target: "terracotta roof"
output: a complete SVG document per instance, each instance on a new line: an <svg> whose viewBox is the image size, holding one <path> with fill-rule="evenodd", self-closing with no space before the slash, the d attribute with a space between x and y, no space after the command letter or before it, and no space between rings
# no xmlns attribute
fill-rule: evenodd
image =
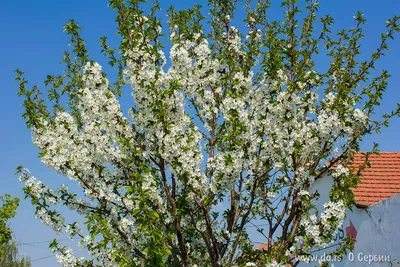
<svg viewBox="0 0 400 267"><path fill-rule="evenodd" d="M268 251L268 243L263 243L265 244L262 244L257 247L256 246L256 250L263 251L261 252L266 251ZM293 265L289 264L286 264L283 266L287 267L291 267Z"/></svg>
<svg viewBox="0 0 400 267"><path fill-rule="evenodd" d="M380 152L379 156L374 154L369 156L369 160L371 163L371 167L366 167L363 171L358 186L353 191L355 195L355 199L358 204L370 206L395 195L400 193L400 152ZM358 168L365 160L361 152L355 154L354 161L350 167Z"/></svg>
<svg viewBox="0 0 400 267"><path fill-rule="evenodd" d="M263 251L268 251L268 246L269 248L268 243L263 243L265 244L262 244L257 247L256 246L256 250Z"/></svg>

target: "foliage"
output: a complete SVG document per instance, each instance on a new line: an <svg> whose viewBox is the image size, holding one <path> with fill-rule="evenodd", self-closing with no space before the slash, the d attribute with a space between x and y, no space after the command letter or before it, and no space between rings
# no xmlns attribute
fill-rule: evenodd
<svg viewBox="0 0 400 267"><path fill-rule="evenodd" d="M13 240L1 246L3 251L4 251L4 255L0 255L0 266L9 267L31 267L31 262L29 258L27 257L22 257L18 255L18 249L16 244Z"/></svg>
<svg viewBox="0 0 400 267"><path fill-rule="evenodd" d="M81 238L80 244L92 255L92 259L76 258L70 248L59 246L56 240L50 245L60 262L65 266L276 266L283 264L295 265L315 247L320 248L329 245L345 218L346 210L354 205L353 187L357 184L360 171L367 166L369 153L365 153L365 163L355 172L346 168L364 137L388 125L390 118L399 115L400 106L381 118L375 114L387 85L388 73L384 70L376 75L375 63L389 49L388 42L399 30L399 16L386 21L387 28L376 51L367 59L360 57L365 19L361 13L355 14L355 27L332 34L333 19L330 15L318 18L318 2L306 1L304 5L295 0L284 0L281 5L285 17L280 21L270 21L269 16L270 1L209 0L207 17L198 4L188 10L168 9L169 39L172 45L167 60L162 47L166 40L159 16L160 6L156 1L149 9L143 8L143 1L110 0L109 5L116 13L117 32L121 39L119 49L110 48L105 37L100 40L102 51L118 74L115 82L111 83L99 64L93 61L80 34L81 28L72 20L65 25L65 32L71 37L70 50L64 53L65 74L49 75L45 81L51 106L36 85L30 90L21 70L16 70L25 112L23 116L32 132L33 141L40 151L40 159L49 167L79 184L83 191L71 192L65 184L54 191L19 166L25 192L36 208L36 215L58 233L69 232L70 236ZM315 202L319 195L308 191L314 180L330 173L334 179L329 201L317 216ZM266 228L257 228L268 246L263 252L254 249L246 226L267 223ZM131 85L134 102L127 118L121 110L118 100L126 84ZM84 225L64 218L55 207L62 204L84 216ZM237 6L246 10L243 30L234 27ZM330 63L321 68L316 62L316 55L324 53ZM342 255L352 247L349 239L335 253Z"/></svg>
<svg viewBox="0 0 400 267"><path fill-rule="evenodd" d="M5 194L4 196L0 196L0 248L2 248L4 244L7 244L12 238L12 232L8 225L8 221L16 215L16 210L18 206L20 200L16 197L12 199L9 194ZM0 249L0 255L1 257L4 253L3 249Z"/></svg>
<svg viewBox="0 0 400 267"><path fill-rule="evenodd" d="M0 196L0 259L0 266L11 267L30 267L30 261L27 257L22 257L22 258L18 256L18 250L16 244L12 240L12 230L9 228L8 221L16 215L16 210L19 204L19 198L15 197L11 198L9 194L5 194L4 196Z"/></svg>

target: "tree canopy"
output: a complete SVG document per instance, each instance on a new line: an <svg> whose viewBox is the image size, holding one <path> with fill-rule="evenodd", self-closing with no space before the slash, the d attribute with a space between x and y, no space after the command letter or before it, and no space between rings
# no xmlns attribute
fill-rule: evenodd
<svg viewBox="0 0 400 267"><path fill-rule="evenodd" d="M18 249L15 242L12 239L12 231L9 226L9 219L13 218L16 214L16 210L19 204L19 198L15 197L13 198L8 194L3 195L5 196L0 196L0 266L9 267L30 267L30 259L26 257L20 257L18 254Z"/></svg>
<svg viewBox="0 0 400 267"><path fill-rule="evenodd" d="M19 255L17 245L15 241L11 241L9 242L1 245L1 249L3 253L0 257L0 266L9 267L31 267L31 261L29 257Z"/></svg>
<svg viewBox="0 0 400 267"><path fill-rule="evenodd" d="M80 239L79 244L89 252L90 258L76 258L71 249L54 242L50 245L60 263L67 266L278 266L288 264L295 266L315 249L331 244L346 215L346 209L354 207L354 196L351 188L356 186L362 169L368 165L368 154L357 172L347 168L364 137L380 131L392 117L399 115L400 107L393 107L393 112L379 116L375 114L382 100L389 76L388 71L375 72L376 63L389 48L389 42L399 31L399 16L386 20L387 31L380 36L380 43L373 55L360 57L365 19L360 12L354 16L356 26L332 33L334 21L330 15L318 17L319 4L315 1L284 0L281 4L283 20L270 21L269 10L272 1L209 0L206 15L198 4L187 10L168 9L168 29L162 27L161 12L157 0L149 7L142 1L111 0L108 5L116 14L120 44L118 48L109 47L106 36L99 39L102 51L117 74L116 80L110 80L100 65L90 55L81 36L81 27L72 19L63 28L70 37L70 49L64 52L63 61L65 72L59 75L48 75L45 81L47 96L36 86L29 88L23 72L16 70L25 112L24 116L43 163L80 185L81 191L71 191L66 184L52 190L22 167L17 168L25 185L24 191L36 208L36 217L59 233L68 232L71 237ZM334 181L324 210L317 214L315 203L320 194L308 192L315 180L327 174L332 175ZM268 225L257 228L267 245L264 251L256 250L247 229L248 225ZM131 86L133 100L130 110L122 110L119 101L126 86ZM83 221L71 221L59 212L58 205L64 205L82 215ZM333 254L342 255L352 247L352 240L346 239ZM324 54L329 63L321 67L316 62L317 54ZM245 9L244 22L237 22L237 10ZM164 49L165 42L172 44L169 52Z"/></svg>
<svg viewBox="0 0 400 267"><path fill-rule="evenodd" d="M18 206L19 202L19 200L17 197L13 198L8 194L3 195L5 196L0 196L0 255L1 257L4 253L5 252L1 249L3 245L8 243L12 238L12 231L9 227L9 220L15 216L16 214L16 210Z"/></svg>

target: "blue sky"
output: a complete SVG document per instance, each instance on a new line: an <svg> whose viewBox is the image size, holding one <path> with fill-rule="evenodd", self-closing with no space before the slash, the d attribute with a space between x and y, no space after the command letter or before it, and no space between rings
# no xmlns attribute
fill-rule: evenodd
<svg viewBox="0 0 400 267"><path fill-rule="evenodd" d="M71 0L67 1L21 0L19 1L3 1L0 13L0 29L1 33L0 50L0 79L1 83L0 94L0 141L0 195L7 192L15 196L23 197L21 184L13 174L17 166L21 164L29 168L34 175L51 186L55 187L66 182L65 178L46 168L37 157L37 151L31 141L30 131L25 127L25 123L21 116L24 111L16 94L18 90L14 77L13 69L19 68L25 72L31 85L38 84L43 90L43 82L47 74L61 74L62 67L59 63L68 43L68 38L63 32L63 25L72 17L83 27L83 35L94 60L105 62L98 45L99 37L107 35L112 43L116 43L115 32L114 13L107 6L107 1L99 0ZM321 14L330 13L336 20L336 29L353 25L352 16L359 10L363 12L368 21L365 28L365 39L362 52L371 53L378 44L379 33L385 30L384 21L396 13L400 16L400 0L320 0ZM54 257L43 258L51 255L44 241L51 240L57 236L52 231L33 217L34 211L27 200L22 200L17 216L11 223L16 241L22 242L20 251L30 256L34 267L44 267L57 266ZM386 112L395 107L396 102L400 102L400 70L399 66L400 56L400 35L396 34L398 39L391 43L391 51L387 53L388 56L378 62L378 69L383 67L392 74L387 91L379 112ZM395 118L389 129L384 129L381 134L368 137L362 144L362 150L370 150L373 142L379 143L381 151L400 151L400 144L398 140L400 129L400 120ZM162 1L162 7L164 11L172 4L176 9L189 7L194 3L205 4L205 1L184 0ZM127 94L123 107L128 107L131 99ZM274 4L278 5L278 1L272 0Z"/></svg>

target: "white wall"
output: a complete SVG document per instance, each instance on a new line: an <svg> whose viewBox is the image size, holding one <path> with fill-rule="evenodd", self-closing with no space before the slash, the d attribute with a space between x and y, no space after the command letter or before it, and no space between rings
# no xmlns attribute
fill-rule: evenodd
<svg viewBox="0 0 400 267"><path fill-rule="evenodd" d="M357 231L357 236L354 251L344 257L343 261L339 262L337 258L330 261L336 266L389 266L388 260L396 261L400 261L400 194L371 206L365 210L354 207L353 211L347 210L347 218L335 239L334 245L346 237L346 227L350 227L350 220ZM329 200L329 191L333 181L331 177L323 177L316 181L310 191L313 192L317 189L320 194L320 198L316 203L320 214L323 210L323 204ZM311 264L302 263L298 266L314 266L318 265L318 259L323 259L326 253L334 250L336 246L324 249L315 252L316 258L312 259L316 261Z"/></svg>

